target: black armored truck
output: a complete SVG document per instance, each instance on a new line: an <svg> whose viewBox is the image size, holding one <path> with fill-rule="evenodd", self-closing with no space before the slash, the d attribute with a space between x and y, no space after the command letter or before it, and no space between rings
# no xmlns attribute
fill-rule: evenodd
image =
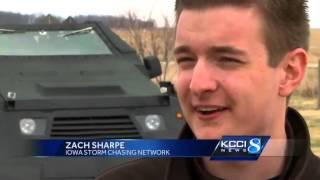
<svg viewBox="0 0 320 180"><path fill-rule="evenodd" d="M177 99L169 83L161 83L162 87L152 83L150 79L161 74L160 62L155 58L148 57L141 60L133 49L108 28L94 21L81 24L29 25L0 25L0 32L0 173L0 179L7 180L57 180L61 179L80 180L92 180L103 171L129 160L124 158L60 157L34 157L30 155L32 140L43 139L92 139L96 138L129 139L168 139L177 137L184 123L180 120L181 116Z"/></svg>

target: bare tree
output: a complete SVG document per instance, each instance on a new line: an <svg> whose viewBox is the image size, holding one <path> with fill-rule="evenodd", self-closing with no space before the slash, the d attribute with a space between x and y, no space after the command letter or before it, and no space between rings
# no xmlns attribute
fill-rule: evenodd
<svg viewBox="0 0 320 180"><path fill-rule="evenodd" d="M134 46L136 49L141 58L145 57L145 39L143 35L143 34L145 31L145 30L141 25L138 20L139 20L136 14L132 12L128 12L128 16L129 30L130 35L132 38Z"/></svg>
<svg viewBox="0 0 320 180"><path fill-rule="evenodd" d="M171 26L170 28L168 17L163 17L164 23L165 23L163 28L161 28L161 32L162 42L161 40L162 46L162 51L163 49L161 61L164 63L163 74L162 79L159 80L165 81L167 80L167 76L168 66L170 62L173 58L174 37L175 35L174 29Z"/></svg>
<svg viewBox="0 0 320 180"><path fill-rule="evenodd" d="M61 18L57 16L54 16L50 14L46 15L39 16L38 18L36 18L34 23L39 24L59 24L61 22Z"/></svg>
<svg viewBox="0 0 320 180"><path fill-rule="evenodd" d="M156 78L155 81L159 83L160 81L164 81L168 80L167 75L169 64L173 57L172 53L174 41L174 29L170 26L169 22L168 17L163 17L164 22L164 26L159 28L154 26L150 27L151 26L143 26L139 23L140 21L135 13L129 11L128 15L129 25L129 31L131 42L128 42L134 47L141 58L148 56L157 56L162 64L162 75ZM150 16L148 22L151 19Z"/></svg>

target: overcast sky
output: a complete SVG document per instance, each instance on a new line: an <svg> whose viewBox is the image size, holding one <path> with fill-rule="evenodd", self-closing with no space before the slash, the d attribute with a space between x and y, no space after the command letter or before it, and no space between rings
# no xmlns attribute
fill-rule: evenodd
<svg viewBox="0 0 320 180"><path fill-rule="evenodd" d="M58 15L63 17L79 15L97 14L100 15L123 15L130 11L135 12L139 17L143 19L147 19L151 14L151 17L157 20L158 24L162 23L163 16L167 16L172 22L174 18L174 4L175 0L0 0L0 11L5 11L18 12L24 14L49 14ZM311 27L315 28L320 28L320 0L309 0Z"/></svg>

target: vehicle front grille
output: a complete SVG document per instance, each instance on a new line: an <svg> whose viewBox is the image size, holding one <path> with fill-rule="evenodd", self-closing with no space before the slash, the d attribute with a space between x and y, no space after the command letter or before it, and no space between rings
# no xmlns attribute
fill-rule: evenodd
<svg viewBox="0 0 320 180"><path fill-rule="evenodd" d="M110 138L133 139L140 139L141 135L135 125L128 116L111 116L113 117L105 116L95 116L93 117L58 117L54 118L54 119L51 131L51 137L55 137L78 138L95 137L102 138Z"/></svg>

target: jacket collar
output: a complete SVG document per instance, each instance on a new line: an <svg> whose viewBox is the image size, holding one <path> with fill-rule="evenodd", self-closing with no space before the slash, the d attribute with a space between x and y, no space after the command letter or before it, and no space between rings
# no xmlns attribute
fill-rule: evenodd
<svg viewBox="0 0 320 180"><path fill-rule="evenodd" d="M311 150L310 140L310 136L306 122L302 116L295 109L288 107L286 115L286 126L287 138L293 142L292 144L289 144L289 150L291 153L290 161L287 162L286 167L282 175L282 179L304 179L303 176L309 173L309 166L311 158L315 157Z"/></svg>

